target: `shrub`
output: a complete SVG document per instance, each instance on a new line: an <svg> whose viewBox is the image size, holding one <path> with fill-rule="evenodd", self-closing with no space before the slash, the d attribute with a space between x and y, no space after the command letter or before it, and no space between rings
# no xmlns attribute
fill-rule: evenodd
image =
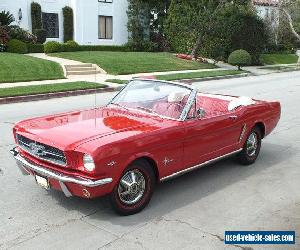
<svg viewBox="0 0 300 250"><path fill-rule="evenodd" d="M8 26L15 21L15 19L13 15L8 11L6 12L4 9L1 13L0 11L0 25L4 26Z"/></svg>
<svg viewBox="0 0 300 250"><path fill-rule="evenodd" d="M63 17L64 37L64 42L68 41L73 39L74 28L73 19L73 11L71 7L66 6L66 7L63 8Z"/></svg>
<svg viewBox="0 0 300 250"><path fill-rule="evenodd" d="M70 40L66 42L66 44L72 47L79 47L79 44L76 42L72 40Z"/></svg>
<svg viewBox="0 0 300 250"><path fill-rule="evenodd" d="M239 71L240 70L242 66L246 66L251 64L251 56L247 51L240 49L241 50L237 50L231 53L228 59L228 63L235 66L238 66Z"/></svg>
<svg viewBox="0 0 300 250"><path fill-rule="evenodd" d="M37 39L36 36L27 31L23 29L18 26L11 26L7 28L9 29L9 35L11 39L16 39L26 43L36 43Z"/></svg>
<svg viewBox="0 0 300 250"><path fill-rule="evenodd" d="M61 51L65 52L69 52L76 51L80 50L79 45L78 43L72 40L70 40L65 43L61 45Z"/></svg>
<svg viewBox="0 0 300 250"><path fill-rule="evenodd" d="M27 44L28 53L43 53L44 51L44 45L42 44Z"/></svg>
<svg viewBox="0 0 300 250"><path fill-rule="evenodd" d="M123 45L124 46L118 46L100 45L80 45L78 48L79 51L111 51L124 52L129 51L128 47Z"/></svg>
<svg viewBox="0 0 300 250"><path fill-rule="evenodd" d="M54 41L51 41L47 42L44 46L44 51L45 53L49 53L60 52L61 50L61 44L58 42Z"/></svg>
<svg viewBox="0 0 300 250"><path fill-rule="evenodd" d="M142 41L136 42L131 39L130 39L128 43L125 45L128 49L130 51L137 51L151 52L155 51L155 44L153 42L149 41Z"/></svg>
<svg viewBox="0 0 300 250"><path fill-rule="evenodd" d="M36 34L37 39L37 43L42 44L46 41L47 35L47 31L44 29L36 29L34 32L35 36Z"/></svg>
<svg viewBox="0 0 300 250"><path fill-rule="evenodd" d="M13 53L23 54L27 53L27 48L26 43L25 43L21 41L16 39L13 39L9 41L7 45L7 51Z"/></svg>
<svg viewBox="0 0 300 250"><path fill-rule="evenodd" d="M41 11L41 7L39 3L33 2L31 4L31 14L32 26L32 30L42 29L42 22Z"/></svg>
<svg viewBox="0 0 300 250"><path fill-rule="evenodd" d="M6 46L9 40L9 36L7 31L6 28L5 28L1 26L0 27L0 52L4 52L6 48Z"/></svg>

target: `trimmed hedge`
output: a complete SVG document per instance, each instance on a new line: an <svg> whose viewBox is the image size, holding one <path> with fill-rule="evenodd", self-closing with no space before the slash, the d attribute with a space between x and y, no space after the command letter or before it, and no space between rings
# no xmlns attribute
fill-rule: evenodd
<svg viewBox="0 0 300 250"><path fill-rule="evenodd" d="M33 2L31 4L31 14L32 26L32 30L34 31L38 29L42 29L42 22L41 5L39 3Z"/></svg>
<svg viewBox="0 0 300 250"><path fill-rule="evenodd" d="M74 30L73 15L73 11L71 7L66 6L66 7L63 8L63 18L64 36L64 42L66 42L73 39Z"/></svg>
<svg viewBox="0 0 300 250"><path fill-rule="evenodd" d="M55 41L51 41L47 42L44 46L44 52L46 53L50 53L61 52L61 49L62 47L60 43Z"/></svg>
<svg viewBox="0 0 300 250"><path fill-rule="evenodd" d="M16 39L13 39L9 41L7 45L7 52L13 53L24 54L28 52L27 47L26 43L25 43L21 41Z"/></svg>
<svg viewBox="0 0 300 250"><path fill-rule="evenodd" d="M96 45L79 45L74 41L69 41L66 43L61 44L57 42L47 42L44 46L44 51L45 53L64 52L86 51L110 51L123 52L127 52L131 50L126 46L116 46Z"/></svg>
<svg viewBox="0 0 300 250"><path fill-rule="evenodd" d="M28 53L44 53L44 45L42 44L27 44Z"/></svg>
<svg viewBox="0 0 300 250"><path fill-rule="evenodd" d="M123 52L127 52L131 50L128 47L128 46L123 45L119 46L107 45L80 45L78 49L80 50L78 51L112 51Z"/></svg>

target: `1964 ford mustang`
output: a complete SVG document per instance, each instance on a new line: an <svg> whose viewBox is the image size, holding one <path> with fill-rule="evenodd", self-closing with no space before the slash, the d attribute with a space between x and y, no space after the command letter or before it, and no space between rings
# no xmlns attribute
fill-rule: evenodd
<svg viewBox="0 0 300 250"><path fill-rule="evenodd" d="M106 107L41 117L22 121L15 125L13 132L17 146L11 152L16 160L18 166L24 174L30 174L34 176L37 183L47 189L51 188L62 191L68 197L73 195L85 198L93 198L109 194L114 209L119 213L125 215L133 214L142 210L149 202L156 184L234 154L242 164L247 165L254 163L258 156L261 146L261 140L271 132L277 124L280 118L281 108L279 102L269 102L250 99L252 98L200 93L193 86L177 83L141 79L133 80L114 97Z"/></svg>

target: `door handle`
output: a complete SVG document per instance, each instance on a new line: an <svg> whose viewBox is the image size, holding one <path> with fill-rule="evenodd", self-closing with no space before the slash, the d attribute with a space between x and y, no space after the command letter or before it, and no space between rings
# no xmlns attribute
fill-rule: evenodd
<svg viewBox="0 0 300 250"><path fill-rule="evenodd" d="M239 117L235 115L232 115L228 117L230 118L229 119L231 120L235 120Z"/></svg>

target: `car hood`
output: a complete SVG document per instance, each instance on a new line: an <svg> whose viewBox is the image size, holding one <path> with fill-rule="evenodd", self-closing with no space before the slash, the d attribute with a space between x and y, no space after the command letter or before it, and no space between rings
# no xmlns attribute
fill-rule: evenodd
<svg viewBox="0 0 300 250"><path fill-rule="evenodd" d="M159 123L160 118L151 116L150 115L129 113L130 112L119 109L107 108L101 108L61 114L31 119L20 122L15 126L15 132L36 141L59 148L63 150L71 150L88 141L120 132L136 130L140 130L142 132L157 129L157 126L153 126L153 124Z"/></svg>

